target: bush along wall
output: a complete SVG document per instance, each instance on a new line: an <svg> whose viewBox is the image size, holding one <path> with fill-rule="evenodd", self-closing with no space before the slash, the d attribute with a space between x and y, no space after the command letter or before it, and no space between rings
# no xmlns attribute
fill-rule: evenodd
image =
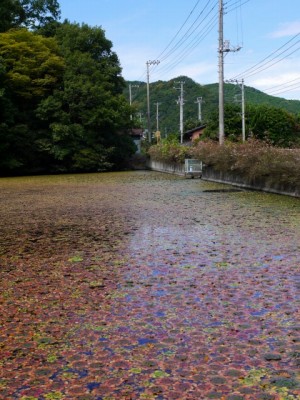
<svg viewBox="0 0 300 400"><path fill-rule="evenodd" d="M199 142L192 147L180 146L184 149L178 153L178 149L174 154L171 147L169 155L162 147L156 146L152 146L149 152L151 159L158 161L163 161L172 165L173 163L184 164L184 158L193 158L201 160L204 164L202 175L203 179L244 187L271 192L290 195L300 197L300 175L299 171L300 161L300 149L284 149L275 147L260 141L252 139L242 144L229 142L221 146L217 142L211 141ZM180 154L180 157L175 157L176 154Z"/></svg>

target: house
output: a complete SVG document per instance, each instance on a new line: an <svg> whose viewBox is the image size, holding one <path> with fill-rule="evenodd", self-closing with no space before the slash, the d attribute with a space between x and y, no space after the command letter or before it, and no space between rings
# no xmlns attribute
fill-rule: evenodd
<svg viewBox="0 0 300 400"><path fill-rule="evenodd" d="M204 130L206 127L206 125L201 125L199 126L194 128L183 133L183 140L186 144L194 142L197 139L203 134Z"/></svg>

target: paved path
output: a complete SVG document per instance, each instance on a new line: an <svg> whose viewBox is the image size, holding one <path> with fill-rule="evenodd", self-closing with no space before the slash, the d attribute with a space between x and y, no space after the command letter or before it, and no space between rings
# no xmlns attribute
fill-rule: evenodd
<svg viewBox="0 0 300 400"><path fill-rule="evenodd" d="M256 192L228 191L229 187L196 180L189 180L153 172L141 172L0 179L0 252L1 256L0 277L1 284L0 303L0 399L44 400L53 399L107 400L118 399L196 400L201 399L246 400L268 399L283 400L300 399L299 368L300 214L300 200Z"/></svg>

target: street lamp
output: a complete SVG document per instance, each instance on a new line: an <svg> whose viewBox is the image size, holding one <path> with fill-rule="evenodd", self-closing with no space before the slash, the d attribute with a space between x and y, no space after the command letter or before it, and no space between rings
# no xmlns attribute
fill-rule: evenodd
<svg viewBox="0 0 300 400"><path fill-rule="evenodd" d="M147 119L148 135L148 139L149 143L151 143L152 135L151 128L150 109L150 97L149 78L150 73L149 70L149 66L152 65L157 65L161 62L158 60L151 60L153 61L148 61L146 62L147 68Z"/></svg>

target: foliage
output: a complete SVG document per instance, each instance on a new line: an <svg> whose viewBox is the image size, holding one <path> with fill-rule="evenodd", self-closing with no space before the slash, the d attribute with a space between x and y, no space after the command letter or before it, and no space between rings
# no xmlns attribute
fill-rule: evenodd
<svg viewBox="0 0 300 400"><path fill-rule="evenodd" d="M300 130L296 115L290 113L286 110L267 105L254 105L249 104L246 108L245 129L246 127L246 137L253 137L267 142L277 146L286 147L294 146L300 143ZM241 141L242 131L242 119L239 106L231 104L226 104L224 108L224 129L227 140L236 141ZM218 111L214 111L208 120L206 129L202 138L207 140L207 138L217 140L219 128Z"/></svg>
<svg viewBox="0 0 300 400"><path fill-rule="evenodd" d="M56 88L61 85L64 68L64 61L59 52L59 47L54 39L36 35L24 29L19 29L0 34L0 53L4 66L4 72L1 79L4 91L3 95L0 99L0 123L1 127L0 136L0 168L9 170L25 165L29 167L39 159L36 141L39 135L40 125L35 113L41 101Z"/></svg>
<svg viewBox="0 0 300 400"><path fill-rule="evenodd" d="M134 153L135 148L130 138L120 133L130 127L130 108L122 93L124 82L120 75L120 68L117 56L111 49L112 43L106 39L103 30L99 28L91 28L85 24L81 26L66 22L57 29L56 37L65 55L66 69L64 76L64 86L62 90L57 90L49 97L42 102L38 111L41 118L49 123L49 135L45 142L58 163L68 169L75 170L106 170L124 162L127 157Z"/></svg>
<svg viewBox="0 0 300 400"><path fill-rule="evenodd" d="M7 32L0 35L0 55L4 60L6 73L4 79L4 84L11 95L19 98L23 101L30 100L35 97L37 100L45 96L57 83L64 69L64 62L62 58L59 54L59 49L55 40L51 38L45 38L41 36L33 34L25 29L18 29Z"/></svg>
<svg viewBox="0 0 300 400"><path fill-rule="evenodd" d="M211 141L207 141L199 142L193 149L193 157L198 158L206 164L214 167L217 171L228 172L236 172L242 176L251 180L267 177L275 183L285 183L298 186L300 185L300 178L298 169L300 160L300 149L291 150L287 150L275 147L262 141L251 139L244 143L235 143L227 142L222 146L215 142Z"/></svg>
<svg viewBox="0 0 300 400"><path fill-rule="evenodd" d="M224 127L225 135L227 139L233 141L237 141L241 139L241 132L242 124L241 120L240 107L236 105L232 104L225 104L224 109ZM203 137L205 139L210 138L208 139L218 140L219 122L218 110L216 109L209 115Z"/></svg>
<svg viewBox="0 0 300 400"><path fill-rule="evenodd" d="M201 123L205 123L207 127L205 132L206 138L217 139L218 129L218 84L201 85L186 77L178 77L166 82L158 81L150 84L150 96L151 120L153 130L156 122L156 112L154 103L159 102L159 123L161 134L164 139L169 132L179 132L179 108L176 103L178 96L178 92L174 89L177 81L181 80L185 82L184 89L184 96L185 100L184 111L184 116L185 130L191 129L200 124L197 120L198 112L198 106L196 102L197 97L202 96L203 100L202 109L202 119ZM275 114L267 120L269 124L267 127L268 131L276 130L278 133L270 135L274 144L288 146L291 141L298 140L297 133L291 123L294 119L299 122L299 115L300 101L296 100L289 100L267 95L255 89L245 86L246 110L246 133L248 137L252 128L252 119L255 113L259 113L263 106L268 114ZM241 113L241 105L234 102L237 96L241 97L241 90L237 85L229 84L224 84L225 108L225 132L229 140L238 141L241 139L242 128ZM127 83L139 84L139 88L134 90L133 103L137 113L141 112L144 117L147 115L146 92L146 83L135 81ZM289 131L284 130L281 135L279 128L280 127L280 118L291 121L283 124ZM129 98L128 85L124 90L125 97ZM261 138L264 135L259 132L257 137ZM144 126L146 129L146 119L144 118ZM277 111L278 119L274 118Z"/></svg>
<svg viewBox="0 0 300 400"><path fill-rule="evenodd" d="M195 102L197 97L201 96L206 99L203 108L203 119L205 120L211 108L215 108L216 104L209 91L206 87L195 82L187 76L180 76L168 81L158 81L150 84L150 106L151 124L153 131L156 130L156 110L155 103L160 103L159 108L159 128L162 138L167 137L170 133L175 132L179 133L180 122L179 107L177 103L179 91L174 88L177 87L176 82L180 81L184 81L185 100L184 113L185 129L190 129L199 124L198 118L198 106ZM140 86L134 89L132 97L132 104L136 111L136 119L138 119L137 114L141 113L143 118L142 122L145 129L147 128L147 93L146 95L147 86L145 82L135 81L130 81L127 85L124 89L124 93L127 99L129 99L129 89L128 84L134 84Z"/></svg>
<svg viewBox="0 0 300 400"><path fill-rule="evenodd" d="M246 104L261 105L267 105L278 108L284 109L288 111L293 114L298 114L299 112L300 100L287 100L287 99L269 95L255 88L244 85L245 95ZM232 104L241 101L241 90L239 86L235 84L225 83L224 86L224 95L225 103L230 103ZM219 87L217 83L205 85L205 86L211 93L214 98L218 100Z"/></svg>
<svg viewBox="0 0 300 400"><path fill-rule="evenodd" d="M264 140L273 144L284 147L288 147L296 143L300 144L300 130L298 125L296 116L289 113L286 110L266 105L261 105L257 106L249 106L247 111L249 130L253 136L260 140Z"/></svg>
<svg viewBox="0 0 300 400"><path fill-rule="evenodd" d="M166 139L161 140L157 145L154 145L149 148L148 153L153 160L165 162L176 163L180 163L184 162L185 158L188 158L190 153L190 147L182 146L178 141L177 135L170 136L170 137Z"/></svg>
<svg viewBox="0 0 300 400"><path fill-rule="evenodd" d="M197 120L199 119L192 118L190 118L186 120L184 124L184 131L192 130L193 129L197 127L201 124L201 121Z"/></svg>
<svg viewBox="0 0 300 400"><path fill-rule="evenodd" d="M121 70L117 55L111 50L112 44L105 36L102 28L92 28L87 25L70 24L66 22L55 27L55 37L47 38L24 29L13 30L0 34L0 55L4 62L4 70L0 72L0 82L3 86L4 93L0 99L2 107L0 113L0 151L1 155L0 168L4 173L11 171L16 173L29 172L95 171L117 168L124 168L127 158L135 152L135 145L126 132L131 125L130 116L131 109L123 95L124 81L120 74Z"/></svg>
<svg viewBox="0 0 300 400"><path fill-rule="evenodd" d="M42 27L58 19L60 14L59 4L57 0L1 0L0 11L0 32L8 31L11 28L27 27L33 29Z"/></svg>

